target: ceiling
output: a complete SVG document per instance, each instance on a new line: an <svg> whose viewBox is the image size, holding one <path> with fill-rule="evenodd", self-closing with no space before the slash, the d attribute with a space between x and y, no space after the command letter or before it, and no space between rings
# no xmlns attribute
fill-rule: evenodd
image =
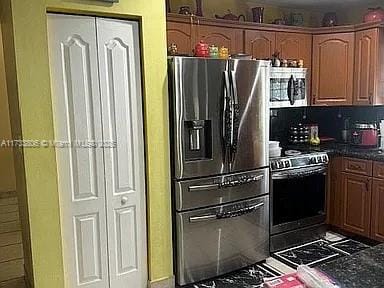
<svg viewBox="0 0 384 288"><path fill-rule="evenodd" d="M372 5L373 7L381 5L379 3L383 4L383 0L247 0L248 3L254 5L258 4L263 5L273 5L285 7L307 7L316 8L336 6L357 5L365 5L363 6Z"/></svg>

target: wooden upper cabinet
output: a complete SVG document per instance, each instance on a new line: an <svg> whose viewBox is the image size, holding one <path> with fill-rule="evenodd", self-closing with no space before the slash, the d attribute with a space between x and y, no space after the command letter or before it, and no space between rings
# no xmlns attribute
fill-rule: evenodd
<svg viewBox="0 0 384 288"><path fill-rule="evenodd" d="M193 53L192 52L194 44L193 33L191 24L175 22L172 22L168 21L167 24L167 39L168 47L172 44L176 44L178 48L178 53L183 54L192 55Z"/></svg>
<svg viewBox="0 0 384 288"><path fill-rule="evenodd" d="M373 180L372 193L372 209L371 230L371 238L379 241L384 242L384 180Z"/></svg>
<svg viewBox="0 0 384 288"><path fill-rule="evenodd" d="M370 236L371 214L372 193L371 188L371 178L364 176L356 175L342 172L343 198L343 229L350 232L368 237Z"/></svg>
<svg viewBox="0 0 384 288"><path fill-rule="evenodd" d="M253 58L258 59L269 59L275 53L276 41L276 33L274 32L263 31L253 30L245 30L245 53L252 55Z"/></svg>
<svg viewBox="0 0 384 288"><path fill-rule="evenodd" d="M313 105L351 105L353 96L354 53L355 33L346 33L314 35L313 40L313 59L312 98Z"/></svg>
<svg viewBox="0 0 384 288"><path fill-rule="evenodd" d="M239 53L243 53L243 29L233 29L222 27L204 25L200 25L196 27L197 31L197 39L198 41L202 40L211 45L213 44L220 47L223 46L229 48L229 53L232 54Z"/></svg>
<svg viewBox="0 0 384 288"><path fill-rule="evenodd" d="M383 57L380 53L384 47L384 43L380 43L382 40L381 34L384 33L382 29L377 28L356 32L355 51L355 70L354 103L358 105L380 104L384 104L384 91L382 90L384 86L384 66Z"/></svg>
<svg viewBox="0 0 384 288"><path fill-rule="evenodd" d="M312 35L308 34L293 33L278 32L276 35L276 51L280 53L280 58L285 59L304 59L304 66L307 68L311 68L312 64Z"/></svg>

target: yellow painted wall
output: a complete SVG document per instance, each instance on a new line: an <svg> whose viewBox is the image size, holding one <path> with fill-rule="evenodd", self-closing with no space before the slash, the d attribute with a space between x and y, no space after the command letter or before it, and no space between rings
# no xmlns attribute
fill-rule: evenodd
<svg viewBox="0 0 384 288"><path fill-rule="evenodd" d="M1 32L1 24L0 27L0 143L4 140L8 140L12 139L11 130L9 111L8 98L6 83L3 49L3 44ZM3 192L12 191L16 191L16 183L14 167L14 163L13 152L11 148L4 147L0 147L0 194Z"/></svg>
<svg viewBox="0 0 384 288"><path fill-rule="evenodd" d="M13 24L12 17L11 0L0 1L0 16L2 31L4 50L4 61L6 73L7 90L8 94L10 115L12 136L13 139L20 139L20 135L22 135L21 128L19 102L17 90L16 68L15 57L15 49L13 40ZM29 224L28 204L26 191L25 176L23 152L20 148L15 148L13 151L15 171L16 181L16 190L18 198L19 207L23 238L24 264L25 266L26 278L29 282L33 282L32 257Z"/></svg>
<svg viewBox="0 0 384 288"><path fill-rule="evenodd" d="M53 139L54 135L52 114L47 43L46 11L62 11L86 14L119 16L125 18L141 19L142 29L142 51L143 55L145 126L146 132L148 221L149 275L151 282L167 278L172 275L172 251L169 172L168 114L166 72L166 63L165 12L164 1L156 0L120 0L120 4L110 4L85 0L0 0L0 6L5 9L11 3L13 13L2 13L2 21L6 22L7 29L3 32L5 41L14 41L14 50L10 44L7 48L8 60L7 81L14 100L18 100L18 104L12 103L11 116L14 129L14 137L22 131L23 139ZM16 149L15 155L19 155L16 160L17 174L21 174L25 165L25 186L23 176L17 176L17 188L26 201L24 210L29 219L34 284L36 288L59 288L64 287L57 180L57 176L54 149L47 148L43 149ZM16 62L12 61L11 56L15 56ZM32 271L28 266L27 270Z"/></svg>

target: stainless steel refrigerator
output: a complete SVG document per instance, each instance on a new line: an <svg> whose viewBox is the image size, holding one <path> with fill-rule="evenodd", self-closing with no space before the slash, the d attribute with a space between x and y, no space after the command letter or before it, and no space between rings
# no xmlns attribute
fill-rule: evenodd
<svg viewBox="0 0 384 288"><path fill-rule="evenodd" d="M207 59L203 58L171 57L169 61L169 75L171 130L172 183L174 225L175 271L177 284L182 285L217 276L258 262L268 257L269 251L269 101L269 81L270 61Z"/></svg>

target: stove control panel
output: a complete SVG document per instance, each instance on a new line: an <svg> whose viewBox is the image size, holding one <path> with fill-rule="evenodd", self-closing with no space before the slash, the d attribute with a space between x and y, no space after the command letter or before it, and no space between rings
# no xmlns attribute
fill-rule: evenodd
<svg viewBox="0 0 384 288"><path fill-rule="evenodd" d="M325 153L312 153L290 157L283 157L271 160L270 163L270 167L272 171L276 171L292 169L299 168L315 166L320 165L327 165L329 161L328 155Z"/></svg>

